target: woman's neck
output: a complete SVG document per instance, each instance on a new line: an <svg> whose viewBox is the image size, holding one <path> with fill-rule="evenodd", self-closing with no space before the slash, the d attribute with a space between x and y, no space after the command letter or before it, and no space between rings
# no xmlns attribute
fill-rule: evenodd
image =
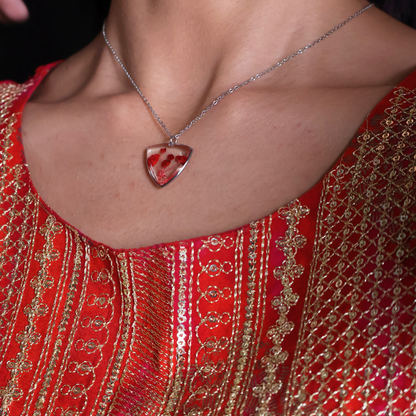
<svg viewBox="0 0 416 416"><path fill-rule="evenodd" d="M157 91L158 97L165 101L172 97L172 101L177 102L178 90L183 95L202 95L216 84L219 88L234 84L260 71L314 40L346 18L368 4L366 0L354 0L347 2L343 0L251 0L211 0L203 2L192 0L114 0L108 17L107 30L109 39L137 83L152 94Z"/></svg>
<svg viewBox="0 0 416 416"><path fill-rule="evenodd" d="M164 121L175 131L194 118L220 93L270 66L316 39L359 10L369 4L366 0L260 0L211 0L203 2L186 0L113 0L106 26L107 35L109 40L135 81ZM69 59L54 72L37 92L47 102L61 101L79 94L90 96L110 96L127 93L135 94L134 89L100 36L93 43ZM319 47L279 69L279 77L264 77L260 87L287 87L300 80L307 86L307 79L315 79L328 64L333 65L338 51L345 51L344 39L352 34L348 44L353 44L362 38L362 33L354 31L363 25L361 18L348 26L348 31L338 33L325 42L326 47ZM65 83L60 82L60 89L54 88L54 79L64 75Z"/></svg>

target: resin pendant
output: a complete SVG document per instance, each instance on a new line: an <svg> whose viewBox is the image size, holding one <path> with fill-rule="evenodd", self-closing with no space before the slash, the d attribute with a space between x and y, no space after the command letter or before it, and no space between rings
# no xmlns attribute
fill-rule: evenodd
<svg viewBox="0 0 416 416"><path fill-rule="evenodd" d="M146 148L146 163L149 174L157 186L162 187L173 181L186 167L191 157L193 151L191 147L180 144L172 144L164 143Z"/></svg>

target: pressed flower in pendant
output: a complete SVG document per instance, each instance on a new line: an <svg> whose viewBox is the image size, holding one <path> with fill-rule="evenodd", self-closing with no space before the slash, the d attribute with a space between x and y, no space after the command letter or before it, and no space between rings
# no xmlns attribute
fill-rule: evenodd
<svg viewBox="0 0 416 416"><path fill-rule="evenodd" d="M192 150L189 146L178 144L168 146L164 143L147 148L146 151L147 167L149 174L157 186L162 187L168 184L180 174L187 165L192 154ZM164 153L168 153L166 157Z"/></svg>

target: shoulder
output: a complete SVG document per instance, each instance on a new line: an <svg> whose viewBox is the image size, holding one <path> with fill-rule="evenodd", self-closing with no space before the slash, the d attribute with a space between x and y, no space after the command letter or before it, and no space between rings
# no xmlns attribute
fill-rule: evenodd
<svg viewBox="0 0 416 416"><path fill-rule="evenodd" d="M24 89L23 84L18 84L12 81L7 80L5 81L0 81L0 107L3 111L2 112L2 116L4 110L9 107L12 102L21 94Z"/></svg>
<svg viewBox="0 0 416 416"><path fill-rule="evenodd" d="M22 106L18 104L20 104L28 93L34 81L31 80L27 82L22 84L16 83L12 81L0 81L0 124L2 124L14 113L20 111Z"/></svg>
<svg viewBox="0 0 416 416"><path fill-rule="evenodd" d="M1 165L0 169L2 174L6 176L2 176L3 183L7 175L4 167L13 168L24 161L20 137L20 131L21 113L36 83L36 78L32 78L26 82L21 84L11 81L0 81L0 157Z"/></svg>
<svg viewBox="0 0 416 416"><path fill-rule="evenodd" d="M364 64L361 70L366 71L370 70L374 79L378 78L386 83L396 85L408 75L416 70L416 30L400 22L383 12L374 8L374 13L370 15L367 24L363 29L361 41L357 48L363 52L362 61Z"/></svg>
<svg viewBox="0 0 416 416"><path fill-rule="evenodd" d="M0 123L4 122L5 118L14 113L22 111L24 106L36 87L57 63L52 63L38 68L33 77L29 78L26 82L20 84L10 80L0 81Z"/></svg>
<svg viewBox="0 0 416 416"><path fill-rule="evenodd" d="M408 229L414 229L414 217L416 213L416 194L414 190L416 183L416 74L415 71L390 92L374 109L369 115L358 133L353 145L344 155L341 164L350 174L344 188L349 190L352 200L364 202L363 208L373 206L373 212L376 217L389 206L389 218L392 228L396 223L405 221Z"/></svg>
<svg viewBox="0 0 416 416"><path fill-rule="evenodd" d="M404 180L411 178L416 180L416 162L415 158L416 148L416 70L400 83L387 95L378 104L368 116L365 122L362 126L358 141L359 146L358 159L362 159L367 150L367 155L375 165L380 164L385 172L392 171L395 177L400 177Z"/></svg>

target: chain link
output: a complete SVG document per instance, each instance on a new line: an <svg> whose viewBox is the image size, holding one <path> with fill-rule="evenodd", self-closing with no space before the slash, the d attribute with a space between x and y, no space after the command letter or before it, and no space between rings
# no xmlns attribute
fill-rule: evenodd
<svg viewBox="0 0 416 416"><path fill-rule="evenodd" d="M196 117L179 132L175 135L172 134L150 104L125 67L123 63L108 40L106 33L106 21L103 22L102 32L104 39L110 50L132 84L151 112L161 126L170 137L169 145L177 144L178 138L189 129L204 116L210 110L228 95L238 90L242 87L255 81L298 56L302 54L307 50L318 44L351 21L375 5L372 3L351 16L316 40L300 49L272 66L238 84L226 91L216 98Z"/></svg>

